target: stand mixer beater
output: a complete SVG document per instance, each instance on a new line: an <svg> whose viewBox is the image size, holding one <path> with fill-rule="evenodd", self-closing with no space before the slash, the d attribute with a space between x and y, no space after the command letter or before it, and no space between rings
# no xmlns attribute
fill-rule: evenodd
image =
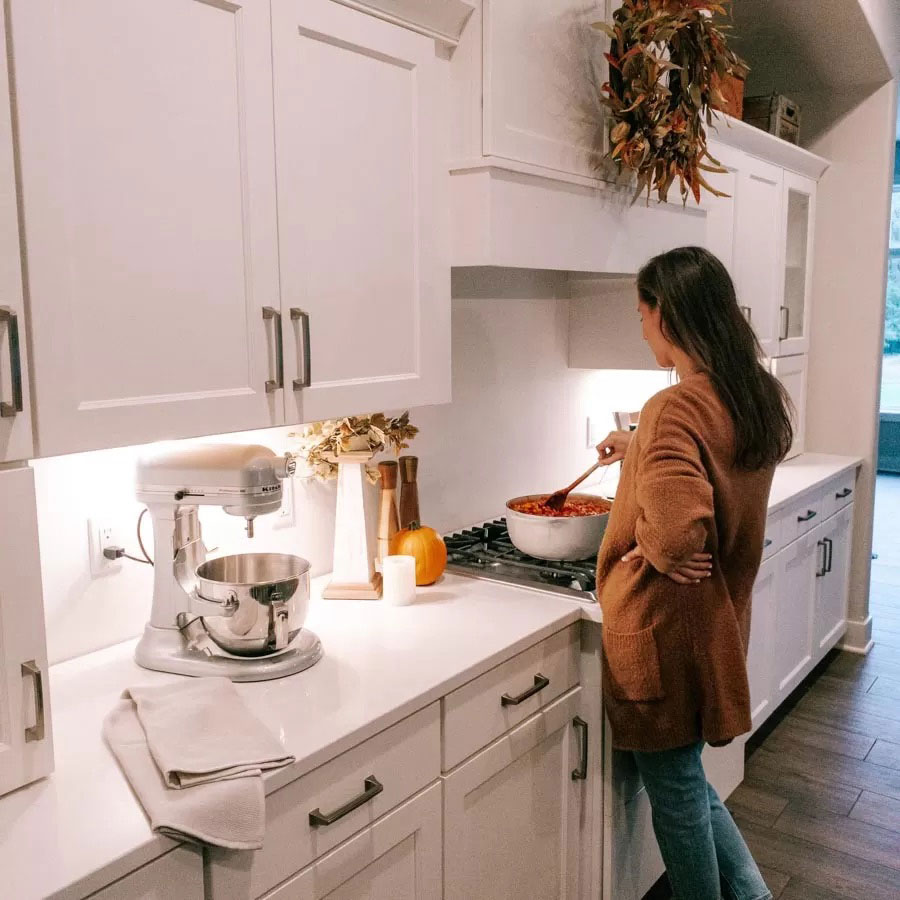
<svg viewBox="0 0 900 900"><path fill-rule="evenodd" d="M222 675L236 681L258 681L286 676L310 667L322 657L322 646L315 634L303 627L309 604L309 562L297 556L269 553L245 553L208 560L197 509L202 505L219 505L226 513L247 519L247 536L252 539L254 517L279 510L282 500L282 481L294 473L294 461L259 445L212 444L192 446L143 457L137 465L137 498L148 506L154 529L154 588L151 618L134 652L137 663L145 668L193 676Z"/></svg>

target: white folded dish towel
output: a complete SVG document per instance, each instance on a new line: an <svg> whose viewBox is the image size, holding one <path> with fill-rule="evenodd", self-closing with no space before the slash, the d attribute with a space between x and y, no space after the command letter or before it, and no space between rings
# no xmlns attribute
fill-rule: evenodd
<svg viewBox="0 0 900 900"><path fill-rule="evenodd" d="M127 689L104 723L103 734L150 820L153 830L177 840L207 843L231 849L258 849L262 844L265 822L265 799L261 772L291 763L294 759L244 704L233 684L226 678L212 677L187 680L160 686L138 686Z"/></svg>

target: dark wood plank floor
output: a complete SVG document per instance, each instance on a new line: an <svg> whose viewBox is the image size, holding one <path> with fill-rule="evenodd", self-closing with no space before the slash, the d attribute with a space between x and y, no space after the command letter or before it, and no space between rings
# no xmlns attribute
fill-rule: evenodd
<svg viewBox="0 0 900 900"><path fill-rule="evenodd" d="M900 900L900 518L900 477L880 476L876 506L875 549L870 607L873 616L875 647L864 657L838 651L830 655L749 744L745 781L727 802L776 897L788 900ZM670 895L661 883L647 897L660 898Z"/></svg>

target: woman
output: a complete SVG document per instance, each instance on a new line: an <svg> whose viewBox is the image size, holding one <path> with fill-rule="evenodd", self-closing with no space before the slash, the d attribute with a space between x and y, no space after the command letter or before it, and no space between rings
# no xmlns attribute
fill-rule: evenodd
<svg viewBox="0 0 900 900"><path fill-rule="evenodd" d="M678 383L653 397L643 408L636 433L613 432L597 449L608 464L625 459L615 502L597 565L603 614L604 692L615 748L632 751L652 806L654 830L677 900L767 900L772 897L733 820L706 779L700 756L705 743L722 746L751 728L746 663L752 587L761 561L768 496L775 466L784 458L792 442L789 399L776 379L762 367L759 343L739 308L731 279L722 264L706 250L687 246L653 258L639 273L637 285L643 334L661 367L676 369Z"/></svg>

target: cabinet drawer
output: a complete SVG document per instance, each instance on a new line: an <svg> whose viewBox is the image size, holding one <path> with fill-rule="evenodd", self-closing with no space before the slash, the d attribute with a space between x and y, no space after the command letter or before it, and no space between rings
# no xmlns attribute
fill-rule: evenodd
<svg viewBox="0 0 900 900"><path fill-rule="evenodd" d="M827 485L826 501L829 516L839 511L854 501L856 486L856 469L831 482Z"/></svg>
<svg viewBox="0 0 900 900"><path fill-rule="evenodd" d="M781 511L768 517L766 523L764 539L762 559L765 560L781 550L787 544L786 534L787 530L787 517L785 512Z"/></svg>
<svg viewBox="0 0 900 900"><path fill-rule="evenodd" d="M263 848L257 851L227 851L215 848L208 850L208 881L213 899L258 897L377 819L440 776L440 720L438 703L434 703L284 787L267 797L266 831ZM312 825L309 815L315 810L326 816L368 792L372 797L330 824ZM373 777L383 789L374 794Z"/></svg>
<svg viewBox="0 0 900 900"><path fill-rule="evenodd" d="M831 508L827 501L824 488L817 488L796 501L789 507L783 523L784 540L783 545L785 546L803 535L821 523L831 513Z"/></svg>
<svg viewBox="0 0 900 900"><path fill-rule="evenodd" d="M148 863L90 896L89 900L203 900L204 894L202 857L199 848L180 846Z"/></svg>
<svg viewBox="0 0 900 900"><path fill-rule="evenodd" d="M442 732L443 770L448 771L478 750L535 713L579 682L580 624L575 624L531 647L446 696L442 701Z"/></svg>

